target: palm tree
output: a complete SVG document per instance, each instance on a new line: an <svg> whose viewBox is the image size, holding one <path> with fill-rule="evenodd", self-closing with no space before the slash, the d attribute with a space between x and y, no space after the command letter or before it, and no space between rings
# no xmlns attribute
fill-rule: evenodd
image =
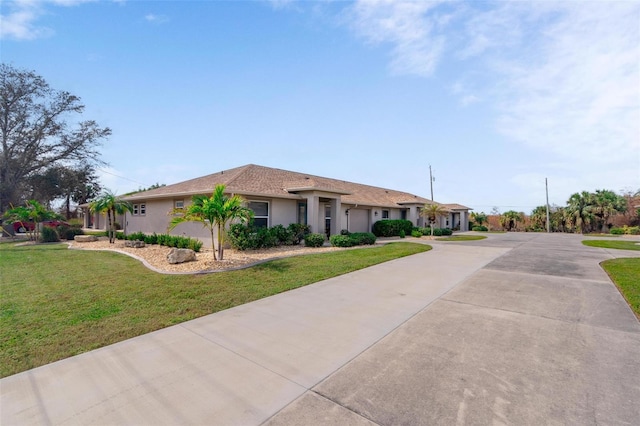
<svg viewBox="0 0 640 426"><path fill-rule="evenodd" d="M547 213L547 206L537 206L532 212L530 218L532 224L535 230L546 229Z"/></svg>
<svg viewBox="0 0 640 426"><path fill-rule="evenodd" d="M602 232L606 232L607 224L609 217L618 213L624 213L627 207L625 198L616 194L612 191L608 190L596 190L595 194L591 194L591 199L593 214L596 216Z"/></svg>
<svg viewBox="0 0 640 426"><path fill-rule="evenodd" d="M514 230L512 229L517 229L517 224L524 221L524 213L518 212L511 210L504 213L500 216L500 225L508 231Z"/></svg>
<svg viewBox="0 0 640 426"><path fill-rule="evenodd" d="M429 220L431 231L431 235L433 238L434 230L433 225L439 217L446 215L449 211L439 204L434 203L432 204L425 204L420 213L421 216Z"/></svg>
<svg viewBox="0 0 640 426"><path fill-rule="evenodd" d="M589 225L593 222L594 216L592 211L591 194L586 191L582 191L581 193L575 193L568 199L566 209L573 227L577 230L579 228L581 233L586 233Z"/></svg>
<svg viewBox="0 0 640 426"><path fill-rule="evenodd" d="M90 203L89 208L92 213L106 213L108 224L108 234L110 244L115 242L116 231L115 227L117 215L123 215L126 211L133 212L133 206L128 202L120 199L112 192L106 189L99 197Z"/></svg>
<svg viewBox="0 0 640 426"><path fill-rule="evenodd" d="M488 219L487 215L483 212L478 213L476 212L472 212L470 216L473 222L479 226L480 226L484 225L482 224L488 221Z"/></svg>
<svg viewBox="0 0 640 426"><path fill-rule="evenodd" d="M38 224L45 220L57 218L57 216L53 211L49 210L44 206L35 200L26 201L25 206L13 207L6 212L4 216L11 222L17 222L19 223L28 230L26 223L32 221ZM27 231L31 240L38 241L39 239L39 226L35 226L32 231Z"/></svg>
<svg viewBox="0 0 640 426"><path fill-rule="evenodd" d="M225 185L217 185L211 197L201 196L194 196L192 199L192 204L184 209L175 209L171 212L175 215L171 221L169 227L170 230L174 228L179 224L185 222L200 222L205 227L209 229L211 236L214 260L223 260L224 246L224 237L226 233L227 224L232 220L248 221L253 215L253 211L244 206L244 199L238 195L228 196L224 194L225 189ZM218 250L217 257L214 239L214 228L217 228Z"/></svg>

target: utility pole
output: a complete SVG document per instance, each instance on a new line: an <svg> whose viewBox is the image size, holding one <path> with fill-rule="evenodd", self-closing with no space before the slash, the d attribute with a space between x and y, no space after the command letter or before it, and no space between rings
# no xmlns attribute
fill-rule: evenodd
<svg viewBox="0 0 640 426"><path fill-rule="evenodd" d="M546 199L546 223L547 233L550 233L550 211L549 206L548 189L548 185L547 178L545 178Z"/></svg>
<svg viewBox="0 0 640 426"><path fill-rule="evenodd" d="M431 165L429 165L430 177L430 181L431 197L431 201L434 201L433 190L433 182L435 179L432 174L432 170Z"/></svg>

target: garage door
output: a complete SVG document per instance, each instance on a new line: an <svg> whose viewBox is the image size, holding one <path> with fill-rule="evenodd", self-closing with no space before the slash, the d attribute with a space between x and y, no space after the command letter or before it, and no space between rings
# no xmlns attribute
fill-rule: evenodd
<svg viewBox="0 0 640 426"><path fill-rule="evenodd" d="M349 209L349 232L370 232L369 217L369 210L361 209Z"/></svg>

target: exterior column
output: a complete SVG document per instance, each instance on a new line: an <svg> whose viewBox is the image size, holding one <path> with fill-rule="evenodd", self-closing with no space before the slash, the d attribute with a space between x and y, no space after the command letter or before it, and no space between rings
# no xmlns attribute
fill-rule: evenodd
<svg viewBox="0 0 640 426"><path fill-rule="evenodd" d="M307 224L309 225L311 232L315 233L319 233L323 232L324 226L319 226L319 197L315 195L306 195L307 203ZM323 222L324 224L324 217L322 217Z"/></svg>
<svg viewBox="0 0 640 426"><path fill-rule="evenodd" d="M331 200L330 205L330 218L331 216L330 225L330 235L339 234L341 230L342 218L340 217L341 205L341 200L338 198Z"/></svg>

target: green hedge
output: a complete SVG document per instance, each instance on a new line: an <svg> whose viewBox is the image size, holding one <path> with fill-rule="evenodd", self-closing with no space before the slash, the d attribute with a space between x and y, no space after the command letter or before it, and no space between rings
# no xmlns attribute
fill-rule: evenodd
<svg viewBox="0 0 640 426"><path fill-rule="evenodd" d="M298 245L303 240L305 235L309 233L309 227L305 225L294 223L286 227L279 225L269 228L255 228L252 224L248 225L238 223L231 226L227 234L232 247L238 250L243 250L267 248L283 245Z"/></svg>
<svg viewBox="0 0 640 426"><path fill-rule="evenodd" d="M404 235L411 234L413 229L413 225L411 221L402 219L396 220L385 219L375 222L372 228L373 234L377 237L387 237L400 236L403 231Z"/></svg>
<svg viewBox="0 0 640 426"><path fill-rule="evenodd" d="M311 233L306 235L304 240L305 242L305 246L308 247L322 247L324 244L325 240L325 236L324 234L316 233Z"/></svg>
<svg viewBox="0 0 640 426"><path fill-rule="evenodd" d="M122 232L116 232L116 238L121 240L142 241L149 245L159 245L174 248L187 248L192 250L195 252L200 252L203 242L194 238L179 236L175 236L167 234L146 234L142 232L137 232L129 234L125 236Z"/></svg>
<svg viewBox="0 0 640 426"><path fill-rule="evenodd" d="M487 232L488 230L489 229L485 226L481 225L479 226L474 226L472 229L472 231L483 232Z"/></svg>
<svg viewBox="0 0 640 426"><path fill-rule="evenodd" d="M453 231L451 229L447 228L434 228L433 231L433 235L436 236L448 236L452 235ZM424 228L420 228L420 232L427 236L431 236L431 229L430 227L426 227Z"/></svg>
<svg viewBox="0 0 640 426"><path fill-rule="evenodd" d="M375 244L376 236L372 233L349 233L344 231L340 234L332 235L329 240L332 246L339 247L349 247L361 245L370 245Z"/></svg>

